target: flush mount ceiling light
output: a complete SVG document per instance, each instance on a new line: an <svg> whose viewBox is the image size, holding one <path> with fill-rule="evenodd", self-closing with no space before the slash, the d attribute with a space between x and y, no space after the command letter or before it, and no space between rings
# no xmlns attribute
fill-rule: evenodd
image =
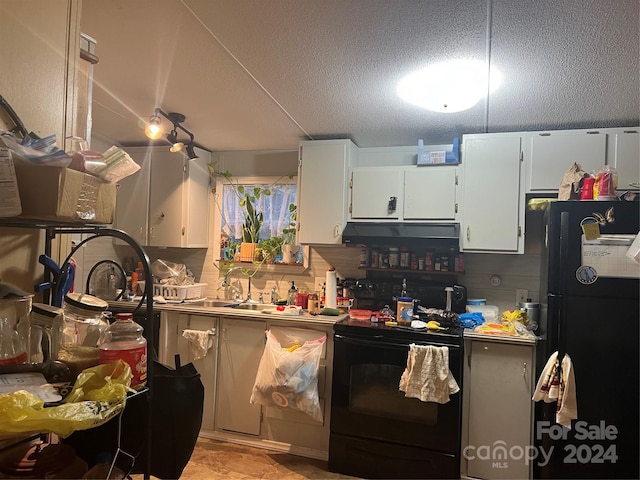
<svg viewBox="0 0 640 480"><path fill-rule="evenodd" d="M486 97L489 83L489 79L491 75L491 91L495 90L500 82L499 74L492 67L490 76L485 63L477 60L456 60L435 64L408 75L399 82L397 93L404 100L412 104L435 112L452 113L463 111L472 108L482 99Z"/></svg>
<svg viewBox="0 0 640 480"><path fill-rule="evenodd" d="M174 112L167 113L163 112L160 108L156 108L145 129L146 136L152 140L156 140L162 137L163 132L161 122L161 116L165 118L171 122L173 126L172 130L165 136L171 145L170 152L179 152L185 147L185 143L178 140L178 134L177 130L180 130L189 136L189 141L186 147L187 155L189 159L199 158L195 152L195 146L194 135L180 124L187 118L183 114Z"/></svg>

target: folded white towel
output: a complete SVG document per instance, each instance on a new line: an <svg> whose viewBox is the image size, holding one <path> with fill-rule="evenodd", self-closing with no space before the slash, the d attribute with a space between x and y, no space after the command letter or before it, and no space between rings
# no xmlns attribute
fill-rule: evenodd
<svg viewBox="0 0 640 480"><path fill-rule="evenodd" d="M399 389L404 392L406 397L417 398L426 402L436 402L442 404L446 403L450 400L449 396L460 391L459 387L449 368L449 352L448 347L440 347L429 345L422 345L410 344L410 349L407 360L407 366L401 377Z"/></svg>
<svg viewBox="0 0 640 480"><path fill-rule="evenodd" d="M569 355L565 353L562 362L562 380L558 375L558 369L559 363L557 357L559 352L554 352L550 357L539 378L532 398L535 402L542 400L546 403L557 402L556 415L556 422L570 429L571 427L571 420L578 418L577 411L577 404L575 380L572 362Z"/></svg>
<svg viewBox="0 0 640 480"><path fill-rule="evenodd" d="M190 352L192 356L192 360L194 361L204 357L213 345L213 340L211 332L198 330L185 329L182 334L190 343Z"/></svg>

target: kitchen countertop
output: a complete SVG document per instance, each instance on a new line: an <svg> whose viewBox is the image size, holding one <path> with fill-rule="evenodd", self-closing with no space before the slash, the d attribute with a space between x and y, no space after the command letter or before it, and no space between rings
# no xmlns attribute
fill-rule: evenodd
<svg viewBox="0 0 640 480"><path fill-rule="evenodd" d="M537 340L536 337L526 337L511 335L499 335L476 332L469 329L465 329L463 334L465 339L474 340L491 341L495 342L519 344L526 344L535 345Z"/></svg>
<svg viewBox="0 0 640 480"><path fill-rule="evenodd" d="M207 306L197 303L154 303L153 307L155 311L167 311L205 315L244 318L258 318L267 320L290 321L300 323L307 323L313 325L331 325L348 317L348 313L336 316L316 315L311 315L305 312L299 315L286 315L267 313L263 313L260 309L254 310L248 310L238 308L215 306ZM109 302L110 308L121 311L123 310L132 311L138 306L138 300L133 302L122 301ZM275 308L275 305L266 305L265 308ZM146 303L139 308L143 311L146 307Z"/></svg>

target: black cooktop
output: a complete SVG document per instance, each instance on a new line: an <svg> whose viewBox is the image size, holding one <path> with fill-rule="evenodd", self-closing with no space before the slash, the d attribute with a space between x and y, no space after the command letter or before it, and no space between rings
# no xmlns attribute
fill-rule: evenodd
<svg viewBox="0 0 640 480"><path fill-rule="evenodd" d="M463 338L463 328L459 327L449 327L445 330L415 329L409 326L388 326L383 322L371 322L367 320L355 320L347 318L334 324L334 333L352 337L361 337L371 340L377 340L384 341L395 340L407 343L426 344L461 345Z"/></svg>

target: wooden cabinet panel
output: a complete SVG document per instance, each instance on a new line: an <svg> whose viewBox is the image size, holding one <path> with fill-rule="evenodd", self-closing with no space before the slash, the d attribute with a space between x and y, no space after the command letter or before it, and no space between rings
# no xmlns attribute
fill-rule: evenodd
<svg viewBox="0 0 640 480"><path fill-rule="evenodd" d="M466 445L462 445L463 457L463 468L468 476L485 479L523 479L530 478L530 465L527 465L524 458L492 458L488 458L477 449L485 447L488 452L495 451L497 445L504 445L507 452L513 447L525 448L532 444L532 426L533 404L531 399L534 382L534 345L475 340L466 342L467 371L465 372L464 393L468 398L465 403L468 409L463 424L463 438L467 438Z"/></svg>
<svg viewBox="0 0 640 480"><path fill-rule="evenodd" d="M457 171L456 167L444 166L418 167L405 170L404 175L404 212L403 216L405 220L456 220L456 199Z"/></svg>
<svg viewBox="0 0 640 480"><path fill-rule="evenodd" d="M618 176L618 190L625 190L632 188L636 190L640 188L640 128L631 128L627 129L620 129L620 131L610 134L609 143L612 143L614 148L613 157L608 160L608 164L616 168Z"/></svg>
<svg viewBox="0 0 640 480"><path fill-rule="evenodd" d="M192 362L199 373L204 387L204 396L202 429L214 431L214 412L216 392L216 367L218 352L217 330L218 324L218 318L204 315L192 315L175 312L161 312L161 319L159 345L159 358L160 362L171 367L175 366L175 354L180 355L181 364L185 365ZM194 360L193 349L190 343L182 334L185 329L207 331L211 334L212 346L204 357Z"/></svg>
<svg viewBox="0 0 640 480"><path fill-rule="evenodd" d="M197 148L198 158L190 160L181 153L173 153L164 148L130 147L125 149L141 167L140 171L122 180L118 190L115 220L116 227L126 232L144 246L195 248L204 248L208 247L209 195L209 181L208 164L210 160L210 153Z"/></svg>
<svg viewBox="0 0 640 480"><path fill-rule="evenodd" d="M596 130L592 133L581 131L576 132L568 131L531 133L529 139L529 157L528 162L529 170L527 191L557 191L559 187L564 174L574 162L580 164L583 170L588 173L592 171L596 172L605 164L607 135Z"/></svg>
<svg viewBox="0 0 640 480"><path fill-rule="evenodd" d="M261 411L261 406L257 404L251 404L250 399L258 368L264 350L266 322L258 320L247 320L223 317L220 322L219 357L217 385L217 396L215 418L216 429L256 436L260 435Z"/></svg>
<svg viewBox="0 0 640 480"><path fill-rule="evenodd" d="M463 220L461 232L462 238L461 246L464 251L524 253L524 240L522 234L522 225L524 214L524 197L521 193L521 163L520 136L499 134L496 135L477 135L465 136L463 140L465 169L465 179L463 192Z"/></svg>
<svg viewBox="0 0 640 480"><path fill-rule="evenodd" d="M402 170L390 167L365 167L352 169L351 219L384 219L395 220L399 219L402 211L403 189L403 175ZM390 202L395 198L395 207L390 209Z"/></svg>
<svg viewBox="0 0 640 480"><path fill-rule="evenodd" d="M298 228L297 239L300 244L342 244L342 233L347 219L348 189L347 171L352 158L357 154L357 148L350 140L329 140L325 141L306 141L300 143L300 159L298 177Z"/></svg>

